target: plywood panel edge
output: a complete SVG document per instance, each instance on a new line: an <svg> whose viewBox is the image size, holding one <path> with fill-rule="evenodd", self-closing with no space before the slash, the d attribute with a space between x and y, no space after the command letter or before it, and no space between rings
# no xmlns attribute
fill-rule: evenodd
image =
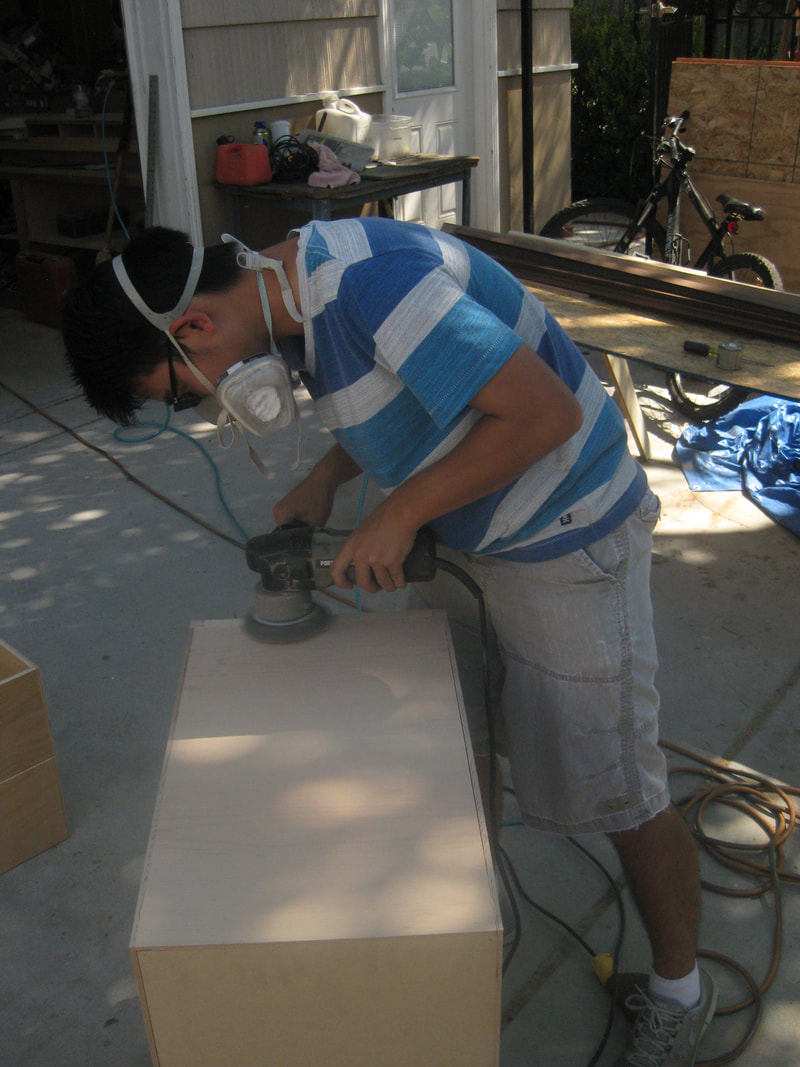
<svg viewBox="0 0 800 1067"><path fill-rule="evenodd" d="M0 666L9 665L17 668L13 674L31 671L38 670L37 666L25 656L0 638Z"/></svg>
<svg viewBox="0 0 800 1067"><path fill-rule="evenodd" d="M154 839L154 832L159 818L166 781L165 772L170 756L185 679L195 630L202 626L201 622L192 621L190 625L190 632L186 647L176 696L173 708L167 744L163 760L152 820L148 837L145 859L129 946L132 952L136 950L136 936L139 925L141 908L145 897Z"/></svg>
<svg viewBox="0 0 800 1067"><path fill-rule="evenodd" d="M137 984L141 1009L152 1060L154 1067L160 1067L160 1060L151 1021L146 990L141 970L140 961L137 952L132 946L130 950L133 968Z"/></svg>
<svg viewBox="0 0 800 1067"><path fill-rule="evenodd" d="M38 669L34 668L17 673L0 681L0 738L2 742L0 754L0 781L5 780L55 755L55 751L46 703Z"/></svg>
<svg viewBox="0 0 800 1067"><path fill-rule="evenodd" d="M69 838L69 830L56 761L53 756L0 783L0 839L0 875ZM17 799L17 806L11 810L5 807L5 798L14 795ZM20 823L28 818L23 834L19 835ZM31 813L35 822L30 823ZM24 802L20 806L20 794Z"/></svg>
<svg viewBox="0 0 800 1067"><path fill-rule="evenodd" d="M496 884L488 824L483 804L464 702L460 679L450 627L445 612L441 611L442 620L461 723L462 735L471 781L474 802L488 880L493 896L496 922L502 926L499 909L499 901Z"/></svg>

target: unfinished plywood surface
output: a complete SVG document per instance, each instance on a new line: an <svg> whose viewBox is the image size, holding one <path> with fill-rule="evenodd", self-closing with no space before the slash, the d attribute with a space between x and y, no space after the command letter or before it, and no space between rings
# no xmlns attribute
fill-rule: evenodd
<svg viewBox="0 0 800 1067"><path fill-rule="evenodd" d="M55 758L51 758L0 783L0 873L9 870L67 838L69 833Z"/></svg>
<svg viewBox="0 0 800 1067"><path fill-rule="evenodd" d="M707 329L695 323L672 319L668 321L628 311L624 308L583 296L528 285L577 343L590 345L606 353L643 362L664 369L727 382L765 393L800 399L800 347L752 338L738 331L736 322L723 335L719 329ZM686 338L715 346L721 341L739 341L745 345L745 362L740 370L720 372L710 359L690 355L682 350Z"/></svg>
<svg viewBox="0 0 800 1067"><path fill-rule="evenodd" d="M53 744L38 669L20 659L11 660L7 649L0 648L0 782L13 776L54 755Z"/></svg>
<svg viewBox="0 0 800 1067"><path fill-rule="evenodd" d="M497 1053L501 936L486 836L461 709L446 622L441 612L334 616L323 634L296 645L268 646L249 639L237 621L199 624L192 631L182 690L168 750L131 942L155 1062L166 1064L373 1064L494 1064Z"/></svg>
<svg viewBox="0 0 800 1067"><path fill-rule="evenodd" d="M673 115L689 109L690 118L687 130L688 143L696 149L696 167L700 170L708 170L707 163L728 163L727 173L748 177L761 177L751 172L750 167L771 165L785 170L773 172L776 178L780 172L786 181L800 181L800 159L797 152L800 139L800 66L792 62L697 59L677 59L672 66L668 109Z"/></svg>
<svg viewBox="0 0 800 1067"><path fill-rule="evenodd" d="M697 151L690 169L693 178L712 207L720 214L716 198L720 193L746 200L765 209L764 222L743 222L733 244L735 252L751 251L771 259L780 270L786 291L800 292L800 254L796 237L800 214L800 66L797 62L694 59L678 59L672 65L669 99L669 114L691 111L684 140ZM694 210L685 201L681 218L681 230L690 239L693 261L707 243L708 235Z"/></svg>
<svg viewBox="0 0 800 1067"><path fill-rule="evenodd" d="M140 983L147 993L152 1031L157 1037L156 1064L186 1067L372 1067L494 1067L498 1061L499 982L476 982L476 975L494 973L496 948L488 935L472 938L445 936L336 941L270 945L269 951L252 945L139 953Z"/></svg>
<svg viewBox="0 0 800 1067"><path fill-rule="evenodd" d="M68 829L45 700L38 667L0 640L0 874L68 837Z"/></svg>

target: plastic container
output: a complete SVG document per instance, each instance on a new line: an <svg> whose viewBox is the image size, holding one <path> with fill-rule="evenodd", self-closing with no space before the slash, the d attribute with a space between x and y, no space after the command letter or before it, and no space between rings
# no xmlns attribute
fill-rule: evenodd
<svg viewBox="0 0 800 1067"><path fill-rule="evenodd" d="M220 183L247 186L269 183L272 179L269 151L261 144L252 144L232 143L218 146L216 154L216 180Z"/></svg>
<svg viewBox="0 0 800 1067"><path fill-rule="evenodd" d="M291 123L287 120L274 120L270 125L270 139L273 146L280 140L291 135Z"/></svg>
<svg viewBox="0 0 800 1067"><path fill-rule="evenodd" d="M391 115L374 115L372 119L369 137L374 147L373 159L391 159L410 154L412 150L411 142L412 126L413 119L409 116Z"/></svg>
<svg viewBox="0 0 800 1067"><path fill-rule="evenodd" d="M88 94L86 89L82 84L78 84L72 94L74 110L77 117L85 117L91 114L90 110Z"/></svg>
<svg viewBox="0 0 800 1067"><path fill-rule="evenodd" d="M255 120L251 139L253 144L269 148L269 136L265 120Z"/></svg>
<svg viewBox="0 0 800 1067"><path fill-rule="evenodd" d="M333 137L359 144L368 142L371 125L372 116L364 112L349 99L334 99L328 98L325 106L315 113L315 125L317 130Z"/></svg>
<svg viewBox="0 0 800 1067"><path fill-rule="evenodd" d="M21 252L16 255L15 264L23 312L33 321L56 327L60 326L60 304L63 297L76 281L76 263L69 257L33 252Z"/></svg>

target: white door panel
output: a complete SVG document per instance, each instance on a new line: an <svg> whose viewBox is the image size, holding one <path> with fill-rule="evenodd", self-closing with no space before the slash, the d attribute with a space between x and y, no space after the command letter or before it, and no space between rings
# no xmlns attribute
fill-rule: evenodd
<svg viewBox="0 0 800 1067"><path fill-rule="evenodd" d="M431 155L478 155L482 159L472 178L473 225L497 229L492 206L497 204L496 146L497 98L496 65L495 0L382 0L387 111L413 118L412 150ZM396 217L410 221L419 221L436 228L461 221L461 185L452 185L408 195L395 202ZM492 129L486 131L475 120L475 114L485 114L487 94L494 100ZM488 25L490 32L479 32Z"/></svg>

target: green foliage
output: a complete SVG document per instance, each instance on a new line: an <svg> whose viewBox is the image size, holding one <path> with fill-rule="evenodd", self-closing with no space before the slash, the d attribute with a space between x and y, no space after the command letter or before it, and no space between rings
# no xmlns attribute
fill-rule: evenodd
<svg viewBox="0 0 800 1067"><path fill-rule="evenodd" d="M595 6L576 6L571 13L572 57L579 67L573 72L572 93L572 200L601 195L635 200L648 188L651 180L650 143L646 140L649 93L650 44L646 20L637 18L631 6L620 13L612 10L607 0L602 0Z"/></svg>

